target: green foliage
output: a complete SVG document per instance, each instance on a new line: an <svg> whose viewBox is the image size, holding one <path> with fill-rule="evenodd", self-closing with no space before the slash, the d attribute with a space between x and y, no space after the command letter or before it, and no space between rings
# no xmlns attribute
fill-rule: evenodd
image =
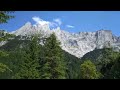
<svg viewBox="0 0 120 90"><path fill-rule="evenodd" d="M32 37L32 40L29 45L28 48L27 47L23 56L23 59L19 66L20 66L18 72L19 73L16 73L14 78L19 79L35 79L39 78L39 70L37 69L39 66L38 59L38 55L39 51L38 46L37 37Z"/></svg>
<svg viewBox="0 0 120 90"><path fill-rule="evenodd" d="M0 38L0 41L4 41L4 38Z"/></svg>
<svg viewBox="0 0 120 90"><path fill-rule="evenodd" d="M105 48L103 49L97 49L90 52L83 56L82 61L85 61L85 59L90 59L96 66L98 71L102 73L103 77L101 78L107 79L111 78L112 74L111 72L110 74L111 70L111 69L117 60L117 59L120 55L120 53L118 52L113 51L111 48Z"/></svg>
<svg viewBox="0 0 120 90"><path fill-rule="evenodd" d="M66 78L69 79L79 79L80 73L80 69L79 71L80 68L81 60L78 58L72 55L67 52L63 51L64 57L65 62L66 60Z"/></svg>
<svg viewBox="0 0 120 90"><path fill-rule="evenodd" d="M13 11L0 11L0 24L3 23L7 23L9 19L14 18L14 16L8 14L13 13Z"/></svg>
<svg viewBox="0 0 120 90"><path fill-rule="evenodd" d="M0 41L6 41L10 40L10 39L15 37L15 35L13 34L5 33L5 31L4 30L0 30Z"/></svg>
<svg viewBox="0 0 120 90"><path fill-rule="evenodd" d="M4 36L5 32L4 34L5 30L0 30L0 37Z"/></svg>
<svg viewBox="0 0 120 90"><path fill-rule="evenodd" d="M118 52L114 52L113 50L109 48L105 48L104 50L103 48L103 54L104 52L103 57L105 59L103 59L99 62L103 64L106 66L108 63L115 62L115 61L119 54Z"/></svg>
<svg viewBox="0 0 120 90"><path fill-rule="evenodd" d="M99 60L99 65L101 65L101 71L100 69L101 73L105 76L102 78L109 78L110 76L110 71L112 67L116 61L119 56L119 53L118 52L114 52L112 49L104 48L106 49L102 49L104 50L103 58L100 62Z"/></svg>
<svg viewBox="0 0 120 90"><path fill-rule="evenodd" d="M9 55L4 51L1 51L0 49L0 58L1 56L4 57Z"/></svg>
<svg viewBox="0 0 120 90"><path fill-rule="evenodd" d="M117 57L115 64L114 62L110 69L108 73L107 74L107 78L112 79L120 79L120 56L118 59Z"/></svg>
<svg viewBox="0 0 120 90"><path fill-rule="evenodd" d="M98 79L100 76L100 74L97 70L95 65L89 60L86 61L85 60L83 64L81 64L80 69L81 75L80 73L80 78L83 79Z"/></svg>
<svg viewBox="0 0 120 90"><path fill-rule="evenodd" d="M44 47L45 48L44 51L45 49L44 62L42 59L40 62L41 66L42 64L41 69L41 78L46 79L64 79L65 77L65 67L66 69L64 60L63 56L63 53L60 47L60 42L58 42L54 33L53 34L52 33L48 39L47 37Z"/></svg>
<svg viewBox="0 0 120 90"><path fill-rule="evenodd" d="M8 70L12 72L13 71L9 69L8 66L2 63L0 63L0 74L6 72L4 71Z"/></svg>
<svg viewBox="0 0 120 90"><path fill-rule="evenodd" d="M22 60L23 60L22 57L24 54L24 50L22 50L18 48L14 48L14 49L10 51L6 51L8 55L9 56L1 56L0 58L0 62L3 63L9 67L12 71L11 73L9 70L8 70L0 75L0 79L9 79L13 78L11 77L15 75L14 74L18 72L19 68L20 67L18 67Z"/></svg>
<svg viewBox="0 0 120 90"><path fill-rule="evenodd" d="M11 40L4 45L0 47L0 50L11 51L15 49L16 48L18 48L26 46L29 42L29 40L19 40L18 36L17 38L16 36L15 38Z"/></svg>
<svg viewBox="0 0 120 90"><path fill-rule="evenodd" d="M0 63L0 76L2 72L3 73L7 71L8 70L12 72L11 68L10 70L8 66L2 63ZM0 57L4 57L2 58L7 57L8 57L8 54L5 52L0 50Z"/></svg>

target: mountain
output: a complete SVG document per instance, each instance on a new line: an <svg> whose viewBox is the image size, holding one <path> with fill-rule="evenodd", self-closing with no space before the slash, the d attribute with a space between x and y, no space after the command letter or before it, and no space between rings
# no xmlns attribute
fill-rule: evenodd
<svg viewBox="0 0 120 90"><path fill-rule="evenodd" d="M84 32L74 33L70 33L66 31L60 29L60 27L58 27L54 29L50 29L49 25L45 24L44 25L36 24L38 25L33 25L29 22L26 23L26 24L19 29L15 31L11 32L11 33L16 35L29 36L35 34L39 34L44 37L48 37L53 31L56 34L57 38L61 43L61 48L67 52L79 58L80 58L87 53L91 51L92 51L97 48L98 49L102 49L104 47L112 47L116 50L119 51L120 47L120 37L118 37L112 34L113 33L109 30L99 30L95 32Z"/></svg>

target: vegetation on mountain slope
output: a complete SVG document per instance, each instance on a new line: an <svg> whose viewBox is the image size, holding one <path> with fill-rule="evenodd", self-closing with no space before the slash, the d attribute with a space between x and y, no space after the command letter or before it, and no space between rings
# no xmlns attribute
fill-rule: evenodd
<svg viewBox="0 0 120 90"><path fill-rule="evenodd" d="M55 36L51 36L53 37L47 39L46 42L45 46L40 45L39 44L37 49L36 46L34 46L35 42L28 40L21 40L20 37L17 37L11 40L7 43L4 45L0 47L0 50L3 51L7 52L9 55L5 57L0 57L0 62L1 62L7 65L12 71L13 72L7 71L5 72L0 75L0 78L23 78L21 79L30 78L38 78L36 77L43 79L45 78L56 79L60 79L64 78L69 79L76 79L80 76L79 75L80 59L64 51L59 47L59 42L58 44L56 40L55 42ZM36 73L37 77L33 75L32 72L36 70L37 71L39 71L39 75L37 74ZM38 64L36 61L34 62L32 64L32 61L34 61L35 56L37 58L38 55ZM26 70L27 70L31 71L27 73ZM35 65L39 65L38 66L37 68ZM34 64L35 62L37 64ZM55 43L56 41L56 45ZM31 50L30 48L31 46ZM36 48L36 50L34 49ZM38 49L38 53L37 51ZM53 68L54 66L54 70ZM52 71L49 71L50 70ZM32 75L34 76L31 76Z"/></svg>
<svg viewBox="0 0 120 90"><path fill-rule="evenodd" d="M81 58L82 62L87 60L88 59L92 61L90 62L93 62L96 66L98 71L102 73L101 74L104 76L101 78L107 79L116 78L118 78L113 76L116 75L114 71L116 71L115 68L119 67L119 62L118 64L120 56L120 52L116 52L110 48L103 48L105 49L93 50L93 51L88 53Z"/></svg>
<svg viewBox="0 0 120 90"><path fill-rule="evenodd" d="M101 73L97 71L96 66L94 65L95 64L90 61L90 60L86 60L86 62L85 60L83 64L81 64L80 69L80 74L81 72L80 77L82 79L99 79L101 77Z"/></svg>

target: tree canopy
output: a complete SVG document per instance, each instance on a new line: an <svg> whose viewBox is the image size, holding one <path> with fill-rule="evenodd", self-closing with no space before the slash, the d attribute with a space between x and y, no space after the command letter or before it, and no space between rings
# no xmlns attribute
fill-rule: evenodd
<svg viewBox="0 0 120 90"><path fill-rule="evenodd" d="M14 16L9 14L11 13L15 13L12 11L0 11L0 24L5 23L7 23L9 19L14 18Z"/></svg>

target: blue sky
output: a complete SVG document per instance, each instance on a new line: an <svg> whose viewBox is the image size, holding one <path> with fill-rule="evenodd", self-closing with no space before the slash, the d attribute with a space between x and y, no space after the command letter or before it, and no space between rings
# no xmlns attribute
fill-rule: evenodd
<svg viewBox="0 0 120 90"><path fill-rule="evenodd" d="M58 26L63 30L70 31L68 32L73 32L78 33L76 32L91 31L95 31L103 29L110 30L115 34L115 35L120 36L120 11L16 11L16 12L12 14L13 16L14 14L15 18L8 21L8 23L4 24L0 24L0 29L4 29L10 32L11 31L19 29L22 26L28 21L32 23L33 25L37 23L43 23L41 24L48 23L54 28Z"/></svg>

